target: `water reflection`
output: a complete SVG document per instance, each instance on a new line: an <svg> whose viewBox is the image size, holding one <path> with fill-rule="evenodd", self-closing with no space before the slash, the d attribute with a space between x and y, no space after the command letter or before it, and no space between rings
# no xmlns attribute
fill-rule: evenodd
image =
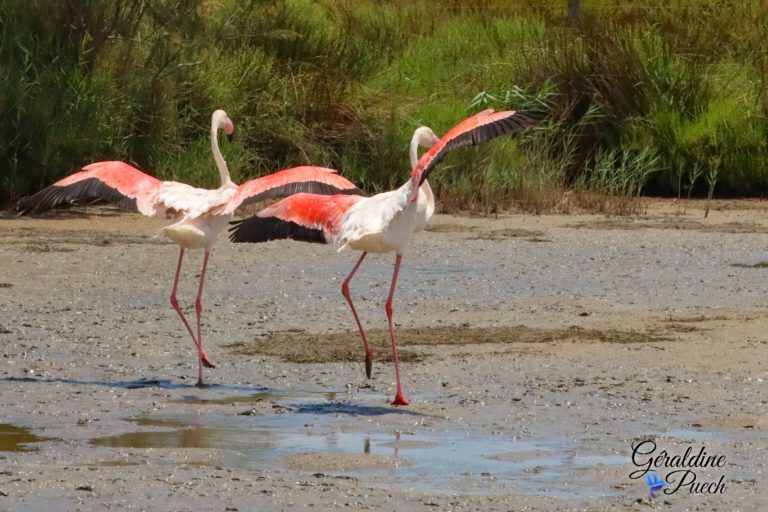
<svg viewBox="0 0 768 512"><path fill-rule="evenodd" d="M114 436L100 438L92 440L91 444L98 446L129 448L212 448L210 438L215 433L214 429L197 426L171 431L145 431L131 432Z"/></svg>
<svg viewBox="0 0 768 512"><path fill-rule="evenodd" d="M253 469L273 468L304 454L328 454L341 465L329 464L329 468L345 466L344 474L353 473L362 476L389 478L394 484L431 490L444 489L460 489L464 492L490 492L493 486L502 483L515 485L518 491L536 494L589 496L613 492L599 487L599 481L586 486L570 486L563 488L562 482L573 479L574 471L590 471L600 464L625 464L627 457L601 454L577 454L572 450L555 450L530 441L523 441L500 436L474 435L460 431L406 433L373 427L365 432L339 428L338 418L294 413L246 417L216 414L164 418L142 417L129 420L142 430L91 440L92 445L107 447L134 448L214 449L218 452L206 464Z"/></svg>

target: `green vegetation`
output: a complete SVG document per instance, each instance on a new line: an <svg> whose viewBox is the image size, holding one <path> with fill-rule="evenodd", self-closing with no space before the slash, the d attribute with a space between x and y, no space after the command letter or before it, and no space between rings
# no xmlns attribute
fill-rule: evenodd
<svg viewBox="0 0 768 512"><path fill-rule="evenodd" d="M408 173L407 145L414 128L423 123L441 133L466 116L485 108L547 108L549 115L540 128L527 135L452 154L431 180L438 195L450 204L502 207L515 200L531 212L555 208L569 187L592 199L591 207L620 213L610 198L629 198L624 209L644 192L674 195L763 195L768 182L768 8L762 0L583 1L577 27L568 26L567 1L449 0L287 0L249 1L227 0L63 0L58 2L2 0L0 8L0 203L31 192L94 160L121 159L162 178L183 180L206 187L217 184L208 142L210 112L223 107L235 122L235 143L222 146L235 181L294 165L309 163L337 168L371 193L400 184Z"/></svg>

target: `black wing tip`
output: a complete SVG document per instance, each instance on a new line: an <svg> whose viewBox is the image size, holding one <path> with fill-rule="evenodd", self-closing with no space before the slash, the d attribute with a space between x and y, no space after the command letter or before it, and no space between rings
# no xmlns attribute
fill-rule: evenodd
<svg viewBox="0 0 768 512"><path fill-rule="evenodd" d="M124 195L114 188L106 184L97 178L92 177L65 186L51 185L30 196L23 197L18 200L14 208L18 216L41 214L54 209L58 209L99 204L116 204L119 208L129 211L138 211L137 200Z"/></svg>
<svg viewBox="0 0 768 512"><path fill-rule="evenodd" d="M521 124L523 128L528 128L533 126L545 118L547 114L546 112L538 110L521 110L516 111L505 119L512 120L513 119Z"/></svg>
<svg viewBox="0 0 768 512"><path fill-rule="evenodd" d="M16 201L16 203L8 210L14 213L18 217L26 215L31 211L25 206L27 197L23 197Z"/></svg>
<svg viewBox="0 0 768 512"><path fill-rule="evenodd" d="M366 193L358 187L353 187L355 188L347 189L343 189L336 195L357 195L363 197L367 197Z"/></svg>
<svg viewBox="0 0 768 512"><path fill-rule="evenodd" d="M239 208L251 204L270 199L284 198L299 193L307 193L321 195L359 195L365 197L365 193L357 187L349 188L341 188L331 184L320 181L308 181L304 182L296 182L290 183L266 190L260 193L245 199L240 203Z"/></svg>
<svg viewBox="0 0 768 512"><path fill-rule="evenodd" d="M545 111L535 110L521 110L516 112L516 114L527 117L532 119L539 120L543 119L547 114Z"/></svg>
<svg viewBox="0 0 768 512"><path fill-rule="evenodd" d="M12 209L17 216L33 215L45 213L55 208L66 208L72 205L59 195L61 187L50 186L32 195L23 197L17 200Z"/></svg>
<svg viewBox="0 0 768 512"><path fill-rule="evenodd" d="M274 240L285 239L324 244L328 243L322 229L309 228L291 221L287 221L276 217L265 217L253 216L249 218L237 220L230 222L229 234L229 240L234 243L260 243Z"/></svg>
<svg viewBox="0 0 768 512"><path fill-rule="evenodd" d="M238 228L237 227L248 219L244 218L245 219L235 219L229 222L230 226L227 231L231 232Z"/></svg>

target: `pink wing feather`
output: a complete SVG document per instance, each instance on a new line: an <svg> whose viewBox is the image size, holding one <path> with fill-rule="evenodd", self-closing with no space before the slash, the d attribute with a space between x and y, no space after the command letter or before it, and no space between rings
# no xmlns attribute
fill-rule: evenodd
<svg viewBox="0 0 768 512"><path fill-rule="evenodd" d="M234 196L222 212L226 214L232 213L241 206L268 199L290 196L300 192L325 195L344 194L362 194L355 184L339 175L336 170L322 167L308 166L300 166L276 172L266 176L247 181L239 186Z"/></svg>
<svg viewBox="0 0 768 512"><path fill-rule="evenodd" d="M123 162L117 161L105 161L91 164L85 167L80 171L62 179L31 196L20 199L15 207L19 215L39 213L61 206L100 201L117 204L127 209L136 210L145 215L152 216L163 213L165 209L158 199L158 194L163 182Z"/></svg>
<svg viewBox="0 0 768 512"><path fill-rule="evenodd" d="M507 134L512 134L534 126L543 117L543 113L532 111L510 111L496 112L492 109L487 109L458 123L423 155L412 172L412 201L418 196L418 188L426 179L429 174L448 152L459 147L473 145L479 145L499 136Z"/></svg>
<svg viewBox="0 0 768 512"><path fill-rule="evenodd" d="M298 193L282 200L266 208L250 218L232 223L235 226L230 229L230 240L234 242L246 242L257 243L271 240L288 238L303 241L321 243L333 243L341 228L341 223L345 213L354 205L365 198L358 195L323 195L304 193Z"/></svg>

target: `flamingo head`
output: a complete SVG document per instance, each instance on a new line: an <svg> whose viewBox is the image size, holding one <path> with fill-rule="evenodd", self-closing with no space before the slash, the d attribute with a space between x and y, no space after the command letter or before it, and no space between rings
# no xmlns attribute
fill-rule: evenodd
<svg viewBox="0 0 768 512"><path fill-rule="evenodd" d="M428 149L430 148L440 140L438 136L430 128L425 126L421 126L415 130L414 134L413 139L418 145Z"/></svg>
<svg viewBox="0 0 768 512"><path fill-rule="evenodd" d="M232 141L233 135L234 127L233 123L224 110L219 109L214 112L212 116L212 120L211 125L213 131L218 131L219 129L223 129L229 141Z"/></svg>

